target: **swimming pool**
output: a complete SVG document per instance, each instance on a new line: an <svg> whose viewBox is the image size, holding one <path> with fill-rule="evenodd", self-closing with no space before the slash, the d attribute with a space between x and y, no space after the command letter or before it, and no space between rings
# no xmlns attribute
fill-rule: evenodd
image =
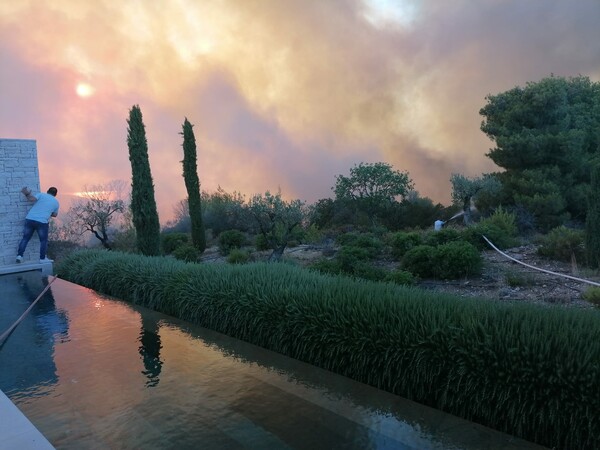
<svg viewBox="0 0 600 450"><path fill-rule="evenodd" d="M532 444L494 431L255 346L167 316L101 295L80 286L58 279L0 349L0 387L56 448L231 449L410 449L541 448ZM44 288L47 278L37 271L0 276L0 333L8 328Z"/></svg>

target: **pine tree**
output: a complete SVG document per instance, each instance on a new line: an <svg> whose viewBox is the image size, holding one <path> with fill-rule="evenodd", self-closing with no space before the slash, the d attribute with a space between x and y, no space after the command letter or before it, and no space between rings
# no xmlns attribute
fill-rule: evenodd
<svg viewBox="0 0 600 450"><path fill-rule="evenodd" d="M155 256L160 253L160 227L154 193L154 189L148 156L148 147L140 106L135 104L130 111L128 122L128 138L129 158L132 169L132 180L131 207L133 223L136 230L137 249L144 255Z"/></svg>
<svg viewBox="0 0 600 450"><path fill-rule="evenodd" d="M592 168L590 192L588 202L588 208L586 220L585 235L585 245L587 265L593 268L600 268L600 164Z"/></svg>
<svg viewBox="0 0 600 450"><path fill-rule="evenodd" d="M185 118L182 134L184 138L183 145L184 157L183 162L183 175L188 195L188 201L192 232L192 240L193 244L200 252L204 252L206 245L206 240L204 226L202 216L200 188L200 184L197 169L197 160L196 143L192 124Z"/></svg>

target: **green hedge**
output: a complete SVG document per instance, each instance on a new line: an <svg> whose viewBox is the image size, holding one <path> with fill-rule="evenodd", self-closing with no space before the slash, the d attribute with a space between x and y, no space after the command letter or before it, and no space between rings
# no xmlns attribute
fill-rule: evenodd
<svg viewBox="0 0 600 450"><path fill-rule="evenodd" d="M375 283L321 274L284 264L253 263L245 265L196 265L170 259L92 250L71 254L56 267L60 277L127 301L133 302L278 352L478 423L554 448L600 448L600 312L571 310L463 299L386 283Z"/></svg>

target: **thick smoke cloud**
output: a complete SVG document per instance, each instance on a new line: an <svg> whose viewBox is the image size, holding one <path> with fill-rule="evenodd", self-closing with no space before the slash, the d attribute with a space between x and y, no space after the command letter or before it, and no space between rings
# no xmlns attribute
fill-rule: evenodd
<svg viewBox="0 0 600 450"><path fill-rule="evenodd" d="M419 193L448 204L451 172L474 176L497 169L485 155L493 145L479 129L485 97L553 74L561 76L585 75L600 81L600 49L596 22L600 15L600 3L594 0L501 0L466 1L406 0L303 1L225 0L218 2L156 0L151 2L103 0L93 2L16 0L0 3L0 138L37 139L42 185L57 184L63 193L78 192L86 185L131 178L126 143L128 110L139 103L146 125L150 157L161 223L171 218L173 205L186 195L181 172L181 125L185 116L195 125L202 189L213 191L219 186L248 194L281 189L283 196L311 201L331 196L336 174L346 174L355 163L384 161L409 172ZM74 88L83 81L94 87L94 94L86 98L78 97Z"/></svg>

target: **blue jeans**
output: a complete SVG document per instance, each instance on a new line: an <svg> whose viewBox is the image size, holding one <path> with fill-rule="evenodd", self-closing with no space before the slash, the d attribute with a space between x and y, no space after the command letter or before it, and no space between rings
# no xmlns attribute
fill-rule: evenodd
<svg viewBox="0 0 600 450"><path fill-rule="evenodd" d="M33 235L34 231L37 232L40 242L40 259L46 259L46 254L48 239L49 224L27 219L25 219L23 237L19 244L18 251L18 256L23 256L24 253L29 241Z"/></svg>

